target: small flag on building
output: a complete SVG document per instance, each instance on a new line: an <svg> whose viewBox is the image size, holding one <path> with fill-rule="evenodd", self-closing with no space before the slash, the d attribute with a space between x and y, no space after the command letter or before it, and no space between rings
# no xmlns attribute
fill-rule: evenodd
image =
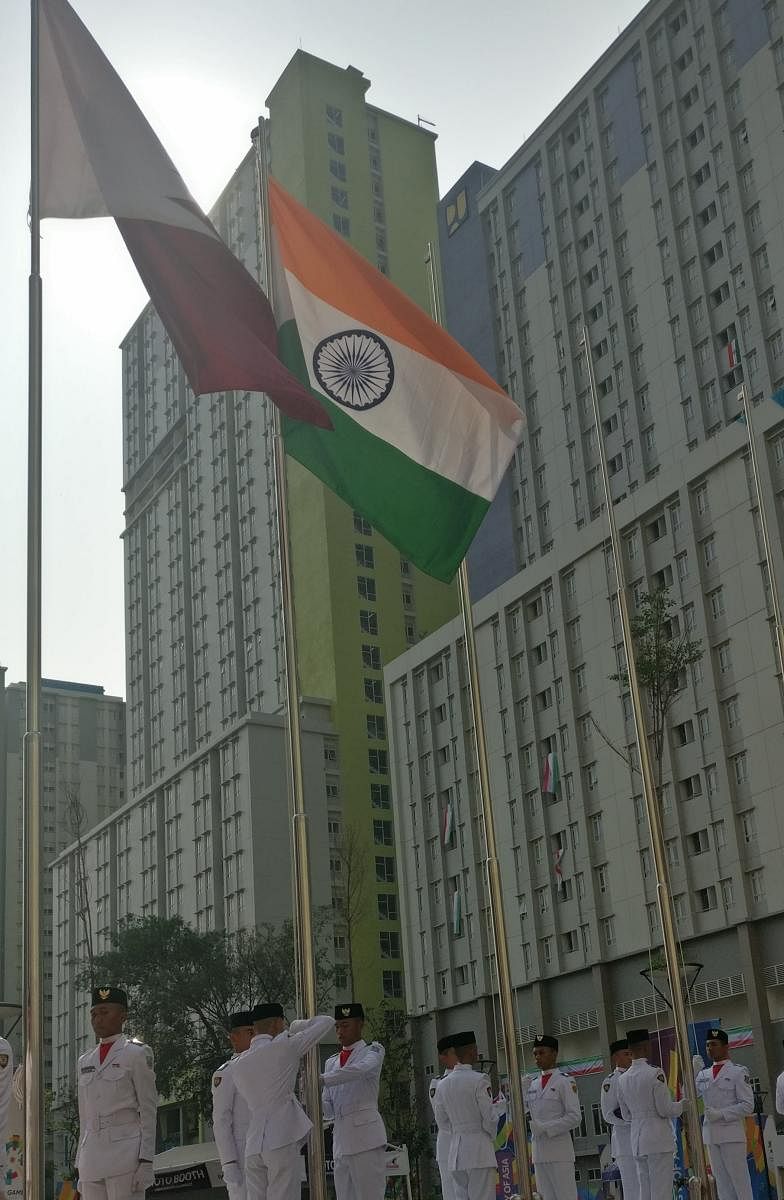
<svg viewBox="0 0 784 1200"><path fill-rule="evenodd" d="M554 874L558 887L562 886L564 881L562 867L562 861L564 854L564 847L562 846L555 851L553 862L554 862Z"/></svg>
<svg viewBox="0 0 784 1200"><path fill-rule="evenodd" d="M443 830L443 844L446 848L454 838L455 830L454 810L451 798L447 803L444 811Z"/></svg>
<svg viewBox="0 0 784 1200"><path fill-rule="evenodd" d="M556 752L549 752L543 764L542 787L543 794L556 794L559 781L559 772Z"/></svg>
<svg viewBox="0 0 784 1200"><path fill-rule="evenodd" d="M727 362L728 370L732 370L740 364L741 359L739 343L737 339L730 339L727 344Z"/></svg>
<svg viewBox="0 0 784 1200"><path fill-rule="evenodd" d="M459 936L462 932L462 907L460 889L456 886L452 899L452 931L454 936Z"/></svg>

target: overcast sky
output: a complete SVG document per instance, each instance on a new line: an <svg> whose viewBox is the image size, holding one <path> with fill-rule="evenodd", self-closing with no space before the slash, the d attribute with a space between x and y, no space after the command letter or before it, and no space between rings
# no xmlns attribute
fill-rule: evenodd
<svg viewBox="0 0 784 1200"><path fill-rule="evenodd" d="M198 201L208 209L248 148L250 130L263 110L264 99L298 46L343 67L353 64L371 80L368 101L414 121L419 115L434 123L441 194L475 158L500 167L641 8L639 0L559 0L549 4L495 0L489 6L470 0L397 0L372 6L358 0L220 0L74 0L75 7L138 101ZM42 260L44 299L44 432L43 671L45 676L104 684L109 693L125 695L122 533L120 341L147 299L111 220L43 223ZM29 140L29 5L23 0L4 0L0 52L0 243L3 386L0 404L0 658L11 682L25 678L27 323Z"/></svg>

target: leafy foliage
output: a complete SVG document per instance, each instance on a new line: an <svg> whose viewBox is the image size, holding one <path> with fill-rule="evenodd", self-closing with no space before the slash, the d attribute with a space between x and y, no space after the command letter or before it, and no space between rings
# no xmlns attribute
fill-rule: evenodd
<svg viewBox="0 0 784 1200"><path fill-rule="evenodd" d="M167 1098L181 1100L196 1098L205 1112L209 1107L211 1074L229 1055L226 1032L230 1013L261 1002L278 1001L292 1013L296 1004L295 946L291 921L277 927L268 924L229 937L224 931L198 932L178 917L131 916L112 935L112 949L94 958L93 978L112 981L126 988L129 995L129 1029L153 1048L159 1092ZM319 988L326 1002L332 990L331 912L317 912L314 923ZM80 986L88 985L89 967L85 963Z"/></svg>
<svg viewBox="0 0 784 1200"><path fill-rule="evenodd" d="M702 642L690 638L687 630L682 633L675 632L674 603L666 587L655 592L644 594L630 623L634 647L634 657L639 685L645 695L649 711L654 754L657 766L657 785L661 785L663 750L667 716L672 705L686 685L686 671L703 657ZM628 671L624 669L610 677L625 686L629 685Z"/></svg>
<svg viewBox="0 0 784 1200"><path fill-rule="evenodd" d="M378 1040L385 1048L385 1057L380 1086L379 1105L385 1124L389 1141L396 1144L406 1144L408 1148L413 1184L419 1190L419 1161L423 1155L429 1155L431 1146L429 1128L420 1118L413 1089L414 1073L414 1046L406 1014L400 1010L383 1004L367 1010L367 1021L364 1034L365 1040Z"/></svg>

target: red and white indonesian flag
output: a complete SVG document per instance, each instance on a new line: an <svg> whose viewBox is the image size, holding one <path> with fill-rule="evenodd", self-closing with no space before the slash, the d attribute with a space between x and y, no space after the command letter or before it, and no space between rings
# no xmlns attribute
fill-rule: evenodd
<svg viewBox="0 0 784 1200"><path fill-rule="evenodd" d="M328 427L327 411L278 360L275 322L268 300L248 271L229 251L195 201L135 101L93 38L66 0L40 0L40 96L40 212L42 217L81 218L114 217L151 299L172 340L195 394L233 389L265 391L288 415Z"/></svg>
<svg viewBox="0 0 784 1200"><path fill-rule="evenodd" d="M286 450L375 525L404 554L424 571L446 582L453 577L498 488L522 433L522 412L475 360L450 336L341 238L303 207L274 180L269 181L279 342L282 357L325 403L334 428L327 434L293 422L285 423Z"/></svg>

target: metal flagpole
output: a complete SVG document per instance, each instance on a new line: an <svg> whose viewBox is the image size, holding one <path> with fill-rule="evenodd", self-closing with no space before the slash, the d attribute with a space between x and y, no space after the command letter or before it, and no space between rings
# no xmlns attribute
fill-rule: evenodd
<svg viewBox="0 0 784 1200"><path fill-rule="evenodd" d="M42 787L41 742L41 609L42 405L42 292L40 266L39 143L39 23L38 0L31 0L31 154L30 227L31 245L29 287L27 590L26 730L23 743L24 958L24 1179L26 1200L40 1200L43 1193L43 1013L41 911L41 823Z"/></svg>
<svg viewBox="0 0 784 1200"><path fill-rule="evenodd" d="M761 529L765 554L767 562L769 583L774 615L775 638L781 682L784 688L784 625L782 621L782 612L772 554L772 548L765 502L760 480L751 405L745 382L740 389L739 395L742 405L746 423L751 465L759 508Z"/></svg>
<svg viewBox="0 0 784 1200"><path fill-rule="evenodd" d="M293 876L296 944L302 1003L306 1017L316 1016L317 1009L307 817L304 800L299 681L289 533L288 497L285 457L280 409L272 405L274 428L274 470L285 668L287 721L294 852ZM322 1124L319 1051L315 1048L307 1055L305 1067L305 1097L314 1128L309 1147L309 1200L326 1200L326 1173ZM274 307L271 232L268 191L268 137L266 120L260 117L255 141L261 231L264 252L265 290Z"/></svg>
<svg viewBox="0 0 784 1200"><path fill-rule="evenodd" d="M688 1023L681 979L680 960L674 913L669 887L662 823L656 791L637 673L625 585L620 541L611 493L605 445L601 433L601 418L596 387L593 360L587 329L583 327L581 342L585 354L610 536L623 643L634 717L635 731L655 868L667 974L671 991L677 1049L686 1099L684 1118L696 1176L697 1195L712 1196L711 1186L698 1112L696 1089L689 1046Z"/></svg>
<svg viewBox="0 0 784 1200"><path fill-rule="evenodd" d="M478 772L478 788L484 824L487 850L487 869L493 944L498 973L501 1025L508 1072L512 1123L520 1193L525 1200L534 1200L523 1103L522 1084L503 898L491 793L485 728L483 716L477 651L467 563L464 558L459 568L458 579L465 643ZM428 242L426 259L433 317L438 324L443 324L435 271L433 244Z"/></svg>

